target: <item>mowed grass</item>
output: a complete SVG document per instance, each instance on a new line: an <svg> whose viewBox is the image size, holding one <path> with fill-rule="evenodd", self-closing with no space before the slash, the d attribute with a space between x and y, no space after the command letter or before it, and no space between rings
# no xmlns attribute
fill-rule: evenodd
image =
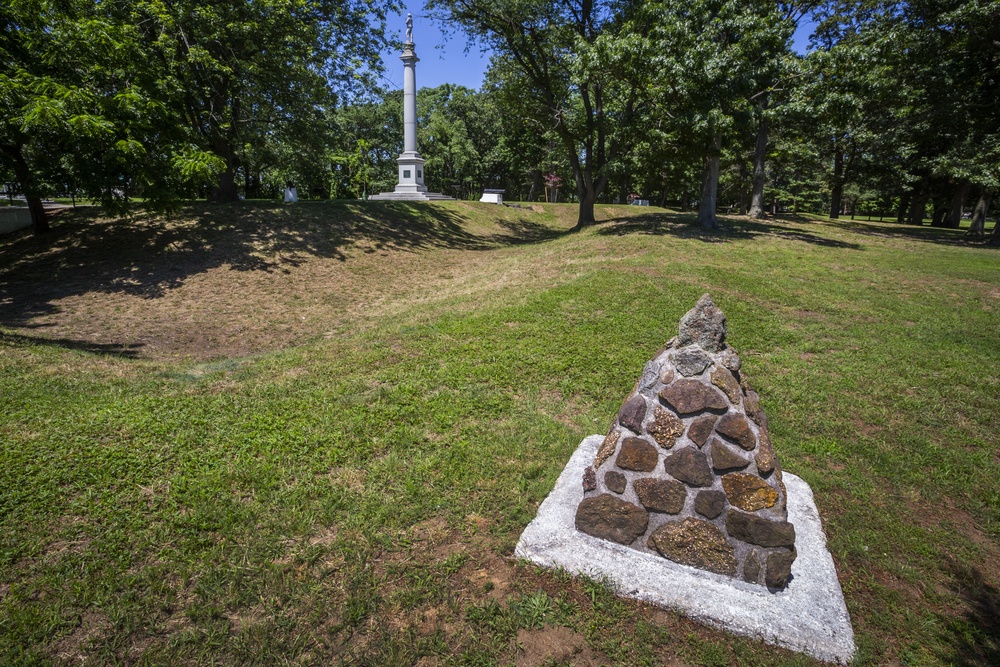
<svg viewBox="0 0 1000 667"><path fill-rule="evenodd" d="M725 233L701 234L686 216L655 209L599 206L599 226L570 234L576 208L556 205L527 210L464 203L389 205L372 203L195 207L169 220L100 221L82 212L60 218L54 240L38 243L26 235L0 240L0 664L463 665L811 665L806 657L702 626L676 614L615 597L603 584L512 561L513 546L583 436L604 432L649 357L674 334L678 318L708 291L728 317L730 337L763 401L782 466L807 480L815 494L855 628L859 665L988 665L1000 662L1000 253L964 243L959 234L874 223L727 219Z"/></svg>

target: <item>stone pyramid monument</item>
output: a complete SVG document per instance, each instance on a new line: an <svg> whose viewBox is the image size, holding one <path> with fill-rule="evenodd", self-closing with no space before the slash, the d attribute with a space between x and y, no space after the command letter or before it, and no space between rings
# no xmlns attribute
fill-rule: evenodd
<svg viewBox="0 0 1000 667"><path fill-rule="evenodd" d="M726 318L706 293L680 321L679 334L648 363L583 476L584 498L576 508L575 525L579 531L683 564L776 589L785 588L796 556L794 526L787 521L785 486L758 397L740 371L740 356L726 344Z"/></svg>

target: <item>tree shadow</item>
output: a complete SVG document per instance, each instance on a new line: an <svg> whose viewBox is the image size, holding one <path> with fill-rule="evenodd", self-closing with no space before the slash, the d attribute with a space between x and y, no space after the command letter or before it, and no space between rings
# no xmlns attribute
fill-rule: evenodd
<svg viewBox="0 0 1000 667"><path fill-rule="evenodd" d="M41 345L81 351L100 356L105 356L134 359L138 357L142 344L97 343L86 341L62 338L50 338L11 333L0 331L0 347L28 347Z"/></svg>
<svg viewBox="0 0 1000 667"><path fill-rule="evenodd" d="M980 667L1000 665L1000 592L986 581L981 572L973 567L958 565L955 580L952 586L956 594L966 602L968 610L962 619L951 621L946 627L945 638L952 649L949 655L942 656L945 663L962 667Z"/></svg>
<svg viewBox="0 0 1000 667"><path fill-rule="evenodd" d="M700 240L706 243L722 243L751 239L761 236L769 236L794 241L799 241L819 246L857 250L863 250L863 245L834 239L784 224L784 220L763 222L742 218L720 216L720 228L716 230L704 230L697 223L697 215L690 213L651 212L633 216L610 218L597 234L619 236L629 234L667 235Z"/></svg>
<svg viewBox="0 0 1000 667"><path fill-rule="evenodd" d="M856 234L885 238L897 238L908 239L938 244L967 247L972 246L988 248L1000 248L999 246L989 244L989 235L991 230L987 230L985 239L973 239L966 235L966 230L909 225L892 222L885 222L850 220L823 220L822 224Z"/></svg>
<svg viewBox="0 0 1000 667"><path fill-rule="evenodd" d="M415 251L437 248L488 250L504 246L548 241L566 232L530 219L534 212L516 213L514 219L497 221L505 231L491 235L475 235L467 229L468 219L457 208L416 202L380 202L340 201L332 202L304 202L291 206L270 202L244 202L228 205L196 203L175 216L136 215L128 219L102 220L95 208L64 211L50 234L38 238L28 232L12 234L0 239L0 325L13 328L31 328L33 319L58 312L60 299L94 292L129 295L157 300L198 274L220 267L243 272L288 272L311 256L346 261L350 252ZM70 348L74 341L63 341Z"/></svg>

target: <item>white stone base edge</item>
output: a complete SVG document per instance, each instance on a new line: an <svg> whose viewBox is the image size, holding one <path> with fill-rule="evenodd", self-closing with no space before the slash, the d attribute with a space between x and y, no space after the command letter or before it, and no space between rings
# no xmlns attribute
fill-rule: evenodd
<svg viewBox="0 0 1000 667"><path fill-rule="evenodd" d="M810 487L801 479L785 471L783 478L787 491L788 520L795 526L798 556L792 567L792 579L785 590L778 592L686 566L578 532L575 528L575 510L583 497L582 478L584 469L591 463L604 436L596 435L584 438L518 543L514 555L542 566L609 580L621 595L679 611L696 620L738 634L756 638L827 661L847 664L856 652L852 626Z"/></svg>

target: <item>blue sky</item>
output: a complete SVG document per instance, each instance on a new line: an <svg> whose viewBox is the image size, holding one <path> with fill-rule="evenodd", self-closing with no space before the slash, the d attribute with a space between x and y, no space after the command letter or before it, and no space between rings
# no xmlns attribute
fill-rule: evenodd
<svg viewBox="0 0 1000 667"><path fill-rule="evenodd" d="M466 53L466 38L461 34L444 35L437 24L422 14L422 6L414 4L410 9L414 16L413 38L420 61L417 67L417 88L438 86L445 83L457 84L476 89L481 87L484 75L489 63L489 55L474 47ZM403 69L398 52L385 52L382 59L386 69L383 84L390 89L401 89ZM793 38L793 48L800 53L805 53L813 23L803 23ZM405 10L402 15L389 16L388 21L389 30L397 32L401 40L405 31Z"/></svg>

